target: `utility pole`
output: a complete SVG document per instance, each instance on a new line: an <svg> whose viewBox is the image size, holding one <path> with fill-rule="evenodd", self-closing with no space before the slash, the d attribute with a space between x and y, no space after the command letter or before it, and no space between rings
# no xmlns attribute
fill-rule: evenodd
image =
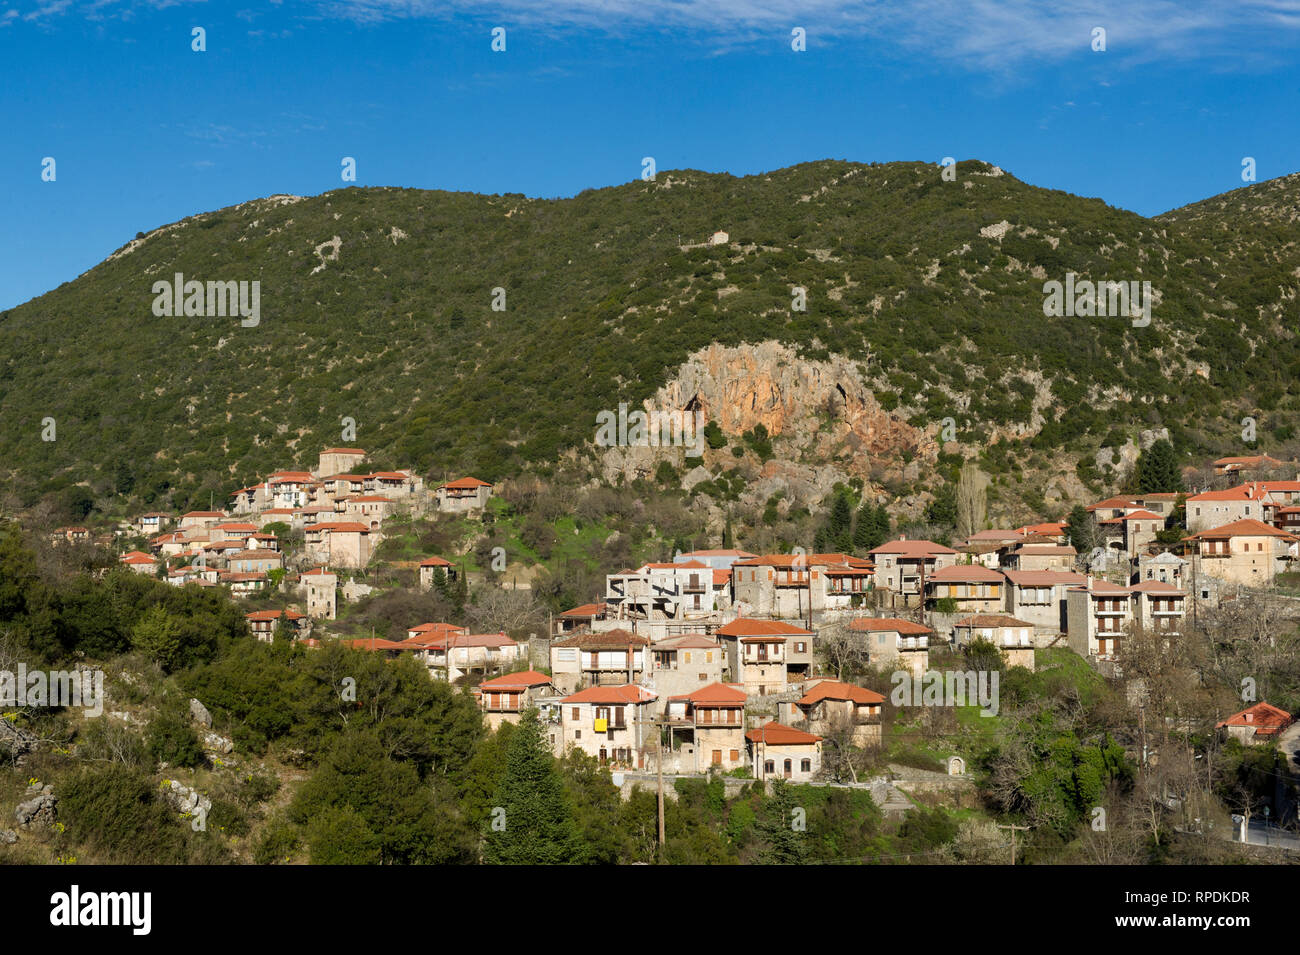
<svg viewBox="0 0 1300 955"><path fill-rule="evenodd" d="M638 725L649 725L655 728L656 750L657 794L658 845L661 854L665 843L664 791L663 784L662 748L662 728L665 723L662 716L658 719L639 719L632 721Z"/></svg>
<svg viewBox="0 0 1300 955"><path fill-rule="evenodd" d="M1010 830L1010 843L1011 865L1015 866L1015 831L1028 831L1029 826L1019 826L1011 824L1007 825L998 824L996 828Z"/></svg>

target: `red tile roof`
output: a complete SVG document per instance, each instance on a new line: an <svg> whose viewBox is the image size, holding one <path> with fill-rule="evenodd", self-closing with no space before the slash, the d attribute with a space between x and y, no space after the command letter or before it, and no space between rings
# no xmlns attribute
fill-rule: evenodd
<svg viewBox="0 0 1300 955"><path fill-rule="evenodd" d="M827 699L840 701L847 700L859 704L883 704L885 698L880 694L865 688L838 681L826 680L815 685L801 698L797 701L797 705L810 706Z"/></svg>
<svg viewBox="0 0 1300 955"><path fill-rule="evenodd" d="M553 642L551 647L577 647L590 650L609 649L625 649L629 647L645 646L650 643L649 639L624 629L614 629L599 633L582 631L563 640Z"/></svg>
<svg viewBox="0 0 1300 955"><path fill-rule="evenodd" d="M559 616L564 617L593 617L602 614L605 610L605 603L588 603L572 608L561 613Z"/></svg>
<svg viewBox="0 0 1300 955"><path fill-rule="evenodd" d="M873 555L877 554L898 555L912 557L942 555L955 555L957 551L931 541L923 540L904 540L891 541L872 549L869 553Z"/></svg>
<svg viewBox="0 0 1300 955"><path fill-rule="evenodd" d="M1290 725L1294 721L1290 714L1283 710L1265 702L1260 702L1219 722L1215 727L1236 726L1246 726L1255 727L1256 735L1267 736L1275 735Z"/></svg>
<svg viewBox="0 0 1300 955"><path fill-rule="evenodd" d="M484 682L479 685L481 690L521 689L550 684L552 681L551 677L537 671L528 670L504 675Z"/></svg>
<svg viewBox="0 0 1300 955"><path fill-rule="evenodd" d="M671 697L674 700L689 700L694 706L713 706L743 704L747 698L745 692L734 687L719 682L715 682L687 694Z"/></svg>
<svg viewBox="0 0 1300 955"><path fill-rule="evenodd" d="M419 566L423 567L427 566L436 567L449 567L453 566L451 562L438 556L432 556L420 561Z"/></svg>
<svg viewBox="0 0 1300 955"><path fill-rule="evenodd" d="M1026 586L1079 585L1084 583L1086 579L1083 575L1071 571L1059 570L1037 570L1033 571L1013 570L1005 570L1004 574L1008 580L1017 586Z"/></svg>
<svg viewBox="0 0 1300 955"><path fill-rule="evenodd" d="M1278 537L1294 541L1297 537L1255 519L1243 519L1187 536L1183 540L1191 540L1212 539L1216 540L1234 537Z"/></svg>
<svg viewBox="0 0 1300 955"><path fill-rule="evenodd" d="M621 686L598 686L579 691L563 699L564 704L577 703L600 704L641 704L657 699L657 695L636 684L628 684Z"/></svg>
<svg viewBox="0 0 1300 955"><path fill-rule="evenodd" d="M966 617L954 623L954 627L972 628L999 627L1022 628L1033 628L1033 624L1007 615L991 614L981 614Z"/></svg>
<svg viewBox="0 0 1300 955"><path fill-rule="evenodd" d="M448 482L439 488L460 489L474 489L480 487L492 487L490 483L471 477L465 477L454 481Z"/></svg>
<svg viewBox="0 0 1300 955"><path fill-rule="evenodd" d="M1005 578L1001 572L984 566L980 564L955 565L942 568L927 577L925 582L1002 582Z"/></svg>
<svg viewBox="0 0 1300 955"><path fill-rule="evenodd" d="M759 728L745 732L746 739L752 742L778 746L808 744L819 742L822 738L813 734L807 733L779 723L772 721Z"/></svg>
<svg viewBox="0 0 1300 955"><path fill-rule="evenodd" d="M724 636L749 637L796 636L813 636L813 632L800 627L775 621L740 617L718 628L717 633Z"/></svg>
<svg viewBox="0 0 1300 955"><path fill-rule="evenodd" d="M883 632L894 631L900 634L929 634L935 631L918 623L899 618L855 618L850 624L850 629L859 632Z"/></svg>

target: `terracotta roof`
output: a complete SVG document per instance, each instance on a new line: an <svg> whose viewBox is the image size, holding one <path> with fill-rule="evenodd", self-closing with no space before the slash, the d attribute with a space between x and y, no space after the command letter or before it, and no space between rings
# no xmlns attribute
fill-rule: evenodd
<svg viewBox="0 0 1300 955"><path fill-rule="evenodd" d="M588 603L572 608L561 613L559 616L564 617L593 617L605 612L605 603Z"/></svg>
<svg viewBox="0 0 1300 955"><path fill-rule="evenodd" d="M1083 575L1071 571L1059 570L1036 570L1032 571L1016 570L1005 570L1004 574L1007 579L1018 586L1078 585L1084 583L1086 579Z"/></svg>
<svg viewBox="0 0 1300 955"><path fill-rule="evenodd" d="M927 583L934 582L964 581L985 582L1000 582L1005 579L1001 572L984 566L980 564L955 565L939 569L925 579Z"/></svg>
<svg viewBox="0 0 1300 955"><path fill-rule="evenodd" d="M346 641L347 645L355 649L375 651L380 650L406 650L411 648L400 643L381 638L365 638Z"/></svg>
<svg viewBox="0 0 1300 955"><path fill-rule="evenodd" d="M908 556L955 555L957 551L931 541L921 540L897 540L888 542L870 550L870 554L883 554Z"/></svg>
<svg viewBox="0 0 1300 955"><path fill-rule="evenodd" d="M1132 591L1145 593L1149 593L1155 595L1185 595L1185 591L1181 590L1173 585L1162 581L1152 580L1147 580L1128 588Z"/></svg>
<svg viewBox="0 0 1300 955"><path fill-rule="evenodd" d="M1077 550L1071 545L1050 544L1024 544L1014 552L1018 555L1057 555L1068 556L1077 554Z"/></svg>
<svg viewBox="0 0 1300 955"><path fill-rule="evenodd" d="M731 570L720 570L714 569L712 577L712 581L715 586L725 584L731 580L732 574Z"/></svg>
<svg viewBox="0 0 1300 955"><path fill-rule="evenodd" d="M553 678L532 669L500 676L480 683L480 689L498 690L505 689L518 689L550 684Z"/></svg>
<svg viewBox="0 0 1300 955"><path fill-rule="evenodd" d="M1216 728L1227 726L1247 726L1254 727L1257 735L1269 736L1274 735L1287 727L1294 721L1290 714L1283 710L1265 702L1261 702L1239 712L1216 724Z"/></svg>
<svg viewBox="0 0 1300 955"><path fill-rule="evenodd" d="M996 627L1033 628L1033 624L1007 615L991 614L981 614L966 617L954 623L955 627L973 628L980 627Z"/></svg>
<svg viewBox="0 0 1300 955"><path fill-rule="evenodd" d="M1187 498L1188 503L1212 501L1250 501L1259 500L1264 497L1264 493L1257 484L1248 483L1221 491L1213 491L1191 496Z"/></svg>
<svg viewBox="0 0 1300 955"><path fill-rule="evenodd" d="M718 628L717 633L724 636L751 637L786 636L813 636L813 632L800 627L775 621L740 617Z"/></svg>
<svg viewBox="0 0 1300 955"><path fill-rule="evenodd" d="M799 706L810 706L827 699L834 700L848 700L858 704L883 704L885 698L880 694L865 688L838 681L827 680L817 684L796 702Z"/></svg>
<svg viewBox="0 0 1300 955"><path fill-rule="evenodd" d="M661 649L665 650L680 649L721 649L721 645L716 641L702 634L685 634L680 636L670 637L652 644L652 649Z"/></svg>
<svg viewBox="0 0 1300 955"><path fill-rule="evenodd" d="M358 448L328 448L319 453L326 454L348 454L365 455L365 451Z"/></svg>
<svg viewBox="0 0 1300 955"><path fill-rule="evenodd" d="M1046 536L1059 536L1065 533L1067 524L1064 522L1050 522L1031 525L1027 525L1017 529L1024 534L1040 534Z"/></svg>
<svg viewBox="0 0 1300 955"><path fill-rule="evenodd" d="M719 682L715 682L687 694L670 697L674 700L688 700L696 706L710 706L714 705L743 704L747 698L745 692L734 687Z"/></svg>
<svg viewBox="0 0 1300 955"><path fill-rule="evenodd" d="M900 634L929 634L934 632L932 629L911 621L899 618L855 618L850 624L850 629L859 632L881 632L894 631Z"/></svg>
<svg viewBox="0 0 1300 955"><path fill-rule="evenodd" d="M563 704L578 703L605 704L639 704L657 699L657 695L636 684L628 684L621 686L598 686L579 691L563 699Z"/></svg>
<svg viewBox="0 0 1300 955"><path fill-rule="evenodd" d="M472 489L480 487L492 487L490 483L471 477L465 477L454 481L448 482L439 488L462 489Z"/></svg>
<svg viewBox="0 0 1300 955"><path fill-rule="evenodd" d="M599 633L583 631L575 634L563 640L553 642L551 647L576 647L584 649L624 649L630 646L647 646L650 642L648 638L638 635L624 629L614 629Z"/></svg>
<svg viewBox="0 0 1300 955"><path fill-rule="evenodd" d="M1124 521L1139 520L1165 520L1160 516L1148 510L1140 508L1131 512L1127 512L1119 519Z"/></svg>
<svg viewBox="0 0 1300 955"><path fill-rule="evenodd" d="M357 522L322 522L305 526L305 531L315 531L326 530L332 533L369 533L370 529L367 525Z"/></svg>
<svg viewBox="0 0 1300 955"><path fill-rule="evenodd" d="M274 620L279 619L282 613L286 615L289 620L295 620L302 619L305 615L291 610L283 611L277 609L271 610L254 611L245 615L248 620Z"/></svg>
<svg viewBox="0 0 1300 955"><path fill-rule="evenodd" d="M333 575L333 572L323 566L304 571L301 576L328 575Z"/></svg>
<svg viewBox="0 0 1300 955"><path fill-rule="evenodd" d="M393 481L405 481L411 479L413 475L398 471L380 471L372 473L369 477Z"/></svg>
<svg viewBox="0 0 1300 955"><path fill-rule="evenodd" d="M146 563L151 564L157 563L153 556L137 551L133 551L123 555L120 559L122 563L137 565Z"/></svg>
<svg viewBox="0 0 1300 955"><path fill-rule="evenodd" d="M811 744L821 741L822 737L812 734L772 721L759 728L747 731L745 735L747 740L757 743L761 742L770 745L788 745Z"/></svg>
<svg viewBox="0 0 1300 955"><path fill-rule="evenodd" d="M1184 540L1214 539L1225 539L1233 537L1257 537L1262 536L1284 538L1288 540L1297 540L1295 536L1257 520L1251 519L1241 519L1185 537Z"/></svg>
<svg viewBox="0 0 1300 955"><path fill-rule="evenodd" d="M419 566L423 567L427 566L440 567L449 567L453 566L451 562L438 556L432 556L420 561Z"/></svg>

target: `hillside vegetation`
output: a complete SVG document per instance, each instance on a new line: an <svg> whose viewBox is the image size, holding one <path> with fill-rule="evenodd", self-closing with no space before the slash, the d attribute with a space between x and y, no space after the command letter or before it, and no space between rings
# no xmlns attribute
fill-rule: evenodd
<svg viewBox="0 0 1300 955"><path fill-rule="evenodd" d="M555 201L390 188L350 188L307 199L279 195L204 214L143 234L84 275L0 316L0 424L9 489L21 504L73 482L144 501L204 502L277 467L311 464L319 448L339 443L342 418L351 418L376 464L501 479L529 467L544 473L564 451L592 441L596 411L652 397L686 359L711 343L789 342L805 360L851 359L883 407L933 434L952 416L961 441L1001 460L1019 439L1046 457L1080 459L1115 430L1165 427L1179 450L1238 452L1241 415L1260 416L1260 443L1291 437L1300 391L1300 350L1295 335L1300 175L1263 183L1151 219L1063 192L1036 188L980 161L960 162L955 183L928 164L820 161L744 178L685 170ZM1092 280L1150 281L1158 299L1150 327L1134 328L1127 318L1044 318L1043 283L1071 272ZM238 317L155 317L152 284L177 274L202 281L261 281L261 323L242 328ZM807 312L792 311L792 286L807 288ZM45 418L56 419L57 440L40 439ZM706 244L715 229L729 232L727 244ZM497 288L505 290L505 311L491 308Z"/></svg>

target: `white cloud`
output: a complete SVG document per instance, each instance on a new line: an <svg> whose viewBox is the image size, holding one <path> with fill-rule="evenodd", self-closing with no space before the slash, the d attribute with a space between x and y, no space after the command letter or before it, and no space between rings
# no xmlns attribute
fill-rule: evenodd
<svg viewBox="0 0 1300 955"><path fill-rule="evenodd" d="M1107 56L1130 61L1238 57L1243 67L1262 49L1277 51L1300 40L1300 0L1211 0L1193 5L1181 0L1069 0L1044 4L1043 0L301 0L281 5L273 16L335 19L367 24L407 18L450 21L463 17L517 27L593 30L616 36L647 32L674 32L724 48L788 37L792 26L806 27L810 52L818 45L870 40L885 49L907 51L1002 72L1028 60L1055 61L1090 53L1091 30L1098 25L1107 29ZM35 0L25 20L49 21L71 11L127 15L144 7L167 7L179 0Z"/></svg>

